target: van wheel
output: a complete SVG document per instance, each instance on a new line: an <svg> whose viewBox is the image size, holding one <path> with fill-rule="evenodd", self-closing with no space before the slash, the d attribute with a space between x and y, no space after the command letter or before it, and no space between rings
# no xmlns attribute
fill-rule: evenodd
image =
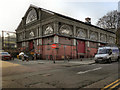
<svg viewBox="0 0 120 90"><path fill-rule="evenodd" d="M119 62L120 57L118 57L117 60Z"/></svg>
<svg viewBox="0 0 120 90"><path fill-rule="evenodd" d="M97 59L96 61L95 59L95 63L98 63Z"/></svg>

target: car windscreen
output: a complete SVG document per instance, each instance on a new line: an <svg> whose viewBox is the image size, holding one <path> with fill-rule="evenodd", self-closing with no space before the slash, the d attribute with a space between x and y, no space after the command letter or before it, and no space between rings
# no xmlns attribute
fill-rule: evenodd
<svg viewBox="0 0 120 90"><path fill-rule="evenodd" d="M111 49L99 49L98 52L98 54L108 54L109 53Z"/></svg>

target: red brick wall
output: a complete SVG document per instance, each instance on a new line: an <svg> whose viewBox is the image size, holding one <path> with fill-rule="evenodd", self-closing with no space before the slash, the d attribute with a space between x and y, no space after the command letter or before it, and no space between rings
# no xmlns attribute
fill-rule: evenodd
<svg viewBox="0 0 120 90"><path fill-rule="evenodd" d="M54 56L55 59L64 59L64 55L67 56L68 56L72 59L73 59L77 58L77 54L79 58L79 54L81 53L85 53L83 54L87 57L94 57L95 53L97 52L98 44L99 43L92 42L88 43L91 44L88 46L90 46L86 51L88 52L85 52L86 47L85 45L85 41L77 40L78 44L77 46L78 52L78 54L77 53L76 46L73 45L73 39L71 39L63 37L59 37L59 43L55 45L57 45L57 49L53 49L51 45L53 44L53 41L54 37L50 37L48 38L43 38L43 45L36 46L35 48L35 52L37 52L37 53L42 55L42 59L50 59L50 55ZM21 50L25 50L25 47L22 47ZM64 47L65 45L65 49Z"/></svg>
<svg viewBox="0 0 120 90"><path fill-rule="evenodd" d="M50 55L51 53L50 45L43 45L42 49L43 47L43 50L42 55L44 59L47 59L47 55Z"/></svg>
<svg viewBox="0 0 120 90"><path fill-rule="evenodd" d="M58 57L64 59L64 56L69 56L71 58L76 58L76 46L73 46L73 39L71 39L63 37L59 37L59 44L60 42L58 53ZM64 49L64 47L65 47L65 48Z"/></svg>
<svg viewBox="0 0 120 90"><path fill-rule="evenodd" d="M95 53L97 53L98 45L98 43L92 42L90 42L90 47L86 50L88 50L88 54L87 52L88 57L94 57Z"/></svg>
<svg viewBox="0 0 120 90"><path fill-rule="evenodd" d="M66 45L72 45L71 41L72 43L72 39L71 39L64 37L59 37L59 43L62 44L66 44L64 45L68 44Z"/></svg>
<svg viewBox="0 0 120 90"><path fill-rule="evenodd" d="M80 53L84 53L83 55L87 57L94 57L95 53L97 52L98 44L99 43L92 42L88 43L91 44L88 46L90 46L88 49L85 45L85 41L77 40L78 43L77 48L75 48L77 47L73 45L73 40L75 39L71 39L63 37L59 37L59 43L55 45L57 45L57 49L53 49L51 45L53 44L53 41L54 37L51 37L47 38L43 38L43 45L36 46L35 50L36 48L35 52L37 52L37 53L42 55L42 59L50 59L50 55L54 56L55 59L64 59L64 55L67 56L68 56L72 59L74 59L80 57ZM25 47L21 47L21 50L25 50ZM78 53L77 50L75 50L78 49ZM65 49L64 47L65 45Z"/></svg>
<svg viewBox="0 0 120 90"><path fill-rule="evenodd" d="M72 52L71 54L71 46L66 45L60 45L59 48L58 53L58 57L63 59L65 55L66 56L71 56ZM65 49L64 47L65 46Z"/></svg>
<svg viewBox="0 0 120 90"><path fill-rule="evenodd" d="M52 46L50 45L54 44L50 42L53 42L53 37L52 37L48 39L47 38L43 38L43 42L42 53L43 59L50 59L50 55L54 56L55 59L64 59L64 55L67 56L69 56L71 58L76 58L76 46L73 46L73 39L69 39L64 37L59 37L59 44L55 44L57 45L57 49L52 48ZM48 43L49 41L49 45ZM64 47L65 45L65 49Z"/></svg>
<svg viewBox="0 0 120 90"><path fill-rule="evenodd" d="M94 57L95 53L97 53L97 48L88 48L89 52L88 53L88 57Z"/></svg>
<svg viewBox="0 0 120 90"><path fill-rule="evenodd" d="M41 54L42 54L42 45L41 45L37 46L37 48L36 53Z"/></svg>
<svg viewBox="0 0 120 90"><path fill-rule="evenodd" d="M32 50L34 46L33 45L33 41L29 41L29 50Z"/></svg>
<svg viewBox="0 0 120 90"><path fill-rule="evenodd" d="M46 37L48 38L43 38L43 45L49 44L53 44L53 37Z"/></svg>
<svg viewBox="0 0 120 90"><path fill-rule="evenodd" d="M54 56L54 53L51 46L53 43L53 37L49 37L47 38L43 38L42 52L42 58L45 59L50 59L50 55Z"/></svg>

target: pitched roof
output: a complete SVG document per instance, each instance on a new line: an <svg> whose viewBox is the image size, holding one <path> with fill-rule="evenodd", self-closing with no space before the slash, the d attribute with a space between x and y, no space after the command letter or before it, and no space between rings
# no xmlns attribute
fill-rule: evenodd
<svg viewBox="0 0 120 90"><path fill-rule="evenodd" d="M107 31L111 33L114 33L115 35L115 32L105 29L99 27L91 24L86 23L77 19L75 19L71 17L57 13L43 8L37 7L38 8L42 10L46 11L50 13L53 13L57 15L71 20L85 24L96 28L101 29L105 31ZM32 5L31 6L36 8L36 6Z"/></svg>
<svg viewBox="0 0 120 90"><path fill-rule="evenodd" d="M116 34L115 33L115 32L101 28L97 26L90 24L84 22L73 18L68 16L57 13L43 8L38 7L32 4L30 4L29 9L31 7L35 8L40 9L49 13L58 15L58 16L68 19L78 22L83 23L83 24L91 26L102 30L105 31L112 33Z"/></svg>

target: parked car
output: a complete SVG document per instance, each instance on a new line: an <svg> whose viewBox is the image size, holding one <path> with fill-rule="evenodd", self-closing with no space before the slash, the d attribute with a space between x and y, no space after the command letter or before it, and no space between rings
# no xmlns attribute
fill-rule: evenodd
<svg viewBox="0 0 120 90"><path fill-rule="evenodd" d="M11 60L11 55L7 52L0 52L0 56L2 60Z"/></svg>
<svg viewBox="0 0 120 90"><path fill-rule="evenodd" d="M97 54L95 56L95 61L96 63L101 62L107 62L111 63L111 61L119 61L120 56L119 55L119 51L118 47L110 47L106 46L108 47L99 47L98 50Z"/></svg>

